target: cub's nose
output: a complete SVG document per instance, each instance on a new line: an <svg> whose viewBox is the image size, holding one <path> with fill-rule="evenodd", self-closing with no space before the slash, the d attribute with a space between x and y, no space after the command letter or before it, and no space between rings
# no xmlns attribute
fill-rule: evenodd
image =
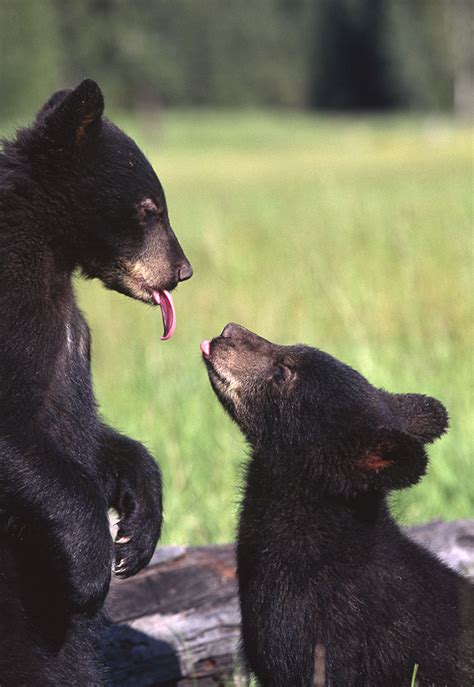
<svg viewBox="0 0 474 687"><path fill-rule="evenodd" d="M224 328L221 334L222 337L227 338L236 337L242 334L246 331L244 328L237 324L233 323L228 323Z"/></svg>
<svg viewBox="0 0 474 687"><path fill-rule="evenodd" d="M192 277L193 273L193 270L191 264L187 261L182 263L181 263L178 268L178 278L179 282L187 280Z"/></svg>

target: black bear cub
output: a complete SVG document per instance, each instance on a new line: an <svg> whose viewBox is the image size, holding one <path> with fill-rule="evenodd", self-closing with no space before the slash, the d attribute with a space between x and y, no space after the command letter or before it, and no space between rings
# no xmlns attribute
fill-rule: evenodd
<svg viewBox="0 0 474 687"><path fill-rule="evenodd" d="M356 371L319 350L302 345L276 346L238 325L230 324L214 339L200 344L212 387L225 408L243 431L253 451L247 470L238 536L237 564L242 620L243 653L249 669L265 687L309 687L316 684L332 687L408 687L417 664L417 685L467 687L474 684L472 657L472 588L466 581L404 535L388 513L387 492L417 483L427 469L426 445L445 433L448 421L446 410L438 400L418 394L392 394L374 387Z"/></svg>
<svg viewBox="0 0 474 687"><path fill-rule="evenodd" d="M162 517L160 469L144 447L103 424L96 409L91 380L89 330L75 300L71 278L77 269L89 278L98 277L110 288L147 303L161 305L165 339L172 335L176 319L170 290L193 273L171 228L163 190L154 171L134 142L103 116L104 100L98 85L88 79L72 91L59 91L45 104L32 126L19 131L14 141L4 142L0 155L0 587L0 684L4 687L68 685L91 687L103 683L94 653L98 614L108 590L114 558L116 575L125 577L135 573L150 560L160 533ZM107 510L112 506L119 512L120 522L115 542L110 537Z"/></svg>

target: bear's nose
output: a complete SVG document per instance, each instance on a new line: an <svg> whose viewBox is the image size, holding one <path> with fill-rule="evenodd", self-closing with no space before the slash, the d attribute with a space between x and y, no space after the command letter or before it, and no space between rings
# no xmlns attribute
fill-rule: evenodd
<svg viewBox="0 0 474 687"><path fill-rule="evenodd" d="M190 263L186 261L186 262L180 264L178 268L178 277L179 281L183 281L187 280L192 277L193 273L193 271L192 267Z"/></svg>

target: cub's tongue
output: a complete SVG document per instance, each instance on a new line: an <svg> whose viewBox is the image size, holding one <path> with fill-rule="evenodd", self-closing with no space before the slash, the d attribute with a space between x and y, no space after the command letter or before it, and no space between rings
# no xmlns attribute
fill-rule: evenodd
<svg viewBox="0 0 474 687"><path fill-rule="evenodd" d="M161 340L167 340L171 338L176 328L176 315L173 300L171 294L165 290L161 290L157 291L153 291L153 297L157 305L160 305L162 314L163 326L164 330Z"/></svg>

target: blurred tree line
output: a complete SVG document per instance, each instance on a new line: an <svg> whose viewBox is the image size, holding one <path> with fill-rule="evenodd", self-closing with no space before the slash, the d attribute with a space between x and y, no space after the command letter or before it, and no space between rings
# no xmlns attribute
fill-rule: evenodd
<svg viewBox="0 0 474 687"><path fill-rule="evenodd" d="M135 109L160 105L277 106L313 108L381 110L391 108L444 109L471 107L473 90L473 61L470 30L473 5L471 0L0 0L0 116L9 117L29 113L55 88L74 84L87 75L102 83L109 101L117 107Z"/></svg>

